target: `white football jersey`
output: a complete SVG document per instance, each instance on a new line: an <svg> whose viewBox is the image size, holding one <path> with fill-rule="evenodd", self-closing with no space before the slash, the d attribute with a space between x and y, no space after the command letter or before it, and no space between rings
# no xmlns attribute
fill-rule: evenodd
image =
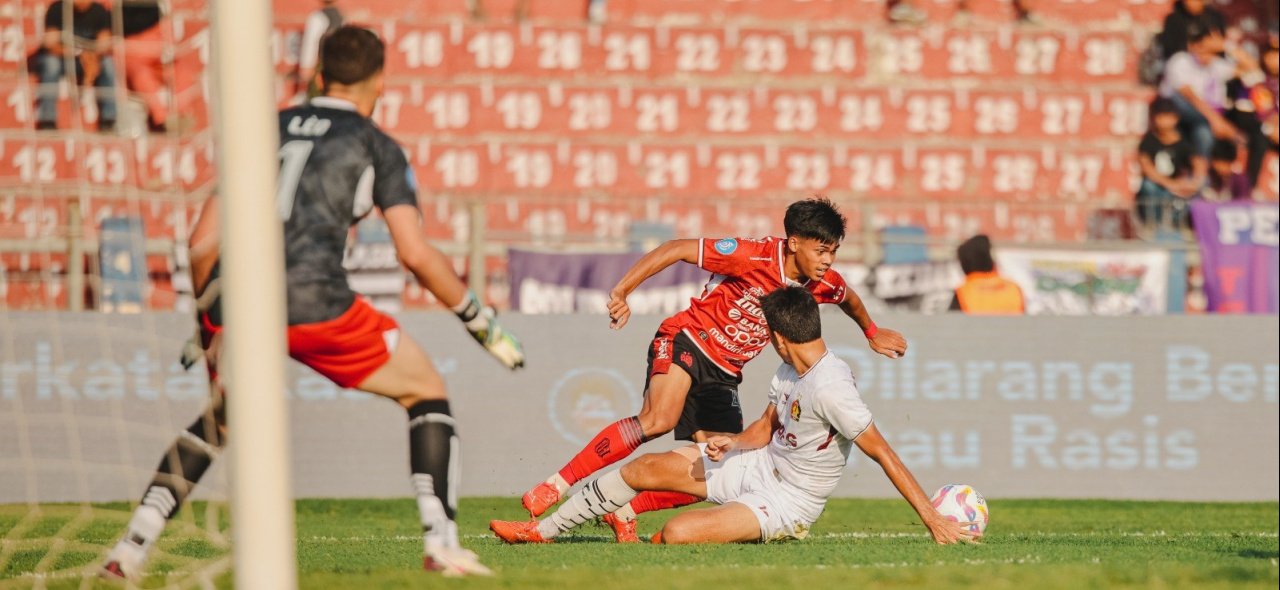
<svg viewBox="0 0 1280 590"><path fill-rule="evenodd" d="M793 366L784 363L775 374L770 389L770 402L775 405L780 425L774 432L768 448L778 478L797 495L815 520L837 485L848 459L853 440L871 425L873 417L857 390L850 366L829 351L802 375L798 375Z"/></svg>

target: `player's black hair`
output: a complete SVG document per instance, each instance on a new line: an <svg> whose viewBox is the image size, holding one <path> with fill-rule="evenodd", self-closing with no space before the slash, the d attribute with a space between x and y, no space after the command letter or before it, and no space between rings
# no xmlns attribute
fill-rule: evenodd
<svg viewBox="0 0 1280 590"><path fill-rule="evenodd" d="M1154 119L1155 116L1160 114L1177 113L1177 108L1175 103L1170 99L1166 97L1158 97L1151 102L1149 109L1150 117Z"/></svg>
<svg viewBox="0 0 1280 590"><path fill-rule="evenodd" d="M1211 152L1211 161L1221 161L1236 162L1238 155L1238 148L1235 142L1230 140L1220 140L1214 142Z"/></svg>
<svg viewBox="0 0 1280 590"><path fill-rule="evenodd" d="M326 86L330 81L346 85L356 84L370 78L383 69L385 57L385 45L376 34L365 28L348 25L343 25L324 37L321 50L320 63L322 78Z"/></svg>
<svg viewBox="0 0 1280 590"><path fill-rule="evenodd" d="M827 244L838 244L844 239L846 228L846 220L832 201L824 197L815 197L795 202L788 206L784 218L784 229L787 237L815 239Z"/></svg>
<svg viewBox="0 0 1280 590"><path fill-rule="evenodd" d="M963 272L967 274L975 272L990 272L994 270L995 266L991 251L992 246L988 236L979 234L963 242L957 249L957 256Z"/></svg>
<svg viewBox="0 0 1280 590"><path fill-rule="evenodd" d="M778 289L760 298L761 307L770 329L794 343L807 343L822 337L821 324L818 305L812 294L805 289L797 286L791 286Z"/></svg>

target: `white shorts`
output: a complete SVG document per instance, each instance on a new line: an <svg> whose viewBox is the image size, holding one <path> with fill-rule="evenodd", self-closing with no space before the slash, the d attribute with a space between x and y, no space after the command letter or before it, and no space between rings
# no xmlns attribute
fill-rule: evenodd
<svg viewBox="0 0 1280 590"><path fill-rule="evenodd" d="M705 472L708 501L718 504L734 502L744 505L754 513L759 523L762 541L767 542L806 538L813 522L800 516L801 512L781 485L775 474L771 458L765 448L746 450L735 450L729 453L719 462L712 461L705 455L706 443L699 445Z"/></svg>

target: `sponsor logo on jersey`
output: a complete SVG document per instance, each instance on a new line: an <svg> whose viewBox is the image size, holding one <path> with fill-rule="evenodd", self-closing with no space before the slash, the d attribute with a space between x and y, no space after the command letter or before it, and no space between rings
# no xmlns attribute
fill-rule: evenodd
<svg viewBox="0 0 1280 590"><path fill-rule="evenodd" d="M629 380L615 370L595 367L569 370L550 388L548 410L550 420L556 431L567 441L576 445L586 444L600 430L622 418L635 415L640 411L641 400Z"/></svg>
<svg viewBox="0 0 1280 590"><path fill-rule="evenodd" d="M654 340L652 344L655 360L665 360L670 358L670 353L671 339L667 338L659 338Z"/></svg>
<svg viewBox="0 0 1280 590"><path fill-rule="evenodd" d="M723 350L733 355L740 356L748 360L755 357L769 341L769 332L758 300L767 293L762 287L751 286L744 289L740 296L732 302L724 316L727 322L720 326L706 329L713 341Z"/></svg>
<svg viewBox="0 0 1280 590"><path fill-rule="evenodd" d="M802 411L800 405L798 397L796 400L791 403L790 410L791 420L799 420L801 416Z"/></svg>
<svg viewBox="0 0 1280 590"><path fill-rule="evenodd" d="M715 242L714 247L716 251L722 255L729 255L735 252L738 247L738 240L731 238L725 238Z"/></svg>

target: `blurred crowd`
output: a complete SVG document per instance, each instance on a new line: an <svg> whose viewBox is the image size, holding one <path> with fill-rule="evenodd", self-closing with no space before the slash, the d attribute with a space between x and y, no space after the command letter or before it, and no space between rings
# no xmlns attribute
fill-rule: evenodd
<svg viewBox="0 0 1280 590"><path fill-rule="evenodd" d="M1247 51L1242 31L1230 25L1224 15L1202 0L1178 0L1144 58L1153 62L1143 65L1159 92L1150 107L1150 125L1137 150L1142 179L1135 201L1137 217L1150 229L1184 229L1189 227L1188 203L1196 198L1217 201L1264 198L1259 182L1267 154L1276 152L1280 143L1280 42L1274 21L1256 52Z"/></svg>
<svg viewBox="0 0 1280 590"><path fill-rule="evenodd" d="M1280 40L1272 20L1269 33L1247 51L1243 33L1206 0L1177 0L1141 61L1145 80L1158 88L1158 95L1150 107L1150 125L1137 150L1142 179L1135 200L1137 217L1147 227L1186 228L1188 203L1193 199L1227 200L1252 198L1268 191L1256 190L1268 152L1276 152L1280 128L1277 79ZM77 84L92 89L98 110L97 129L112 132L117 124L117 80L122 72L126 88L146 105L146 127L157 133L168 129L172 98L162 89L172 87L171 72L166 72L165 40L159 25L164 17L163 0L122 0L109 10L101 0L54 0L47 7L41 44L28 58L28 69L37 80L36 129L57 129L59 83L69 75ZM337 0L318 0L316 9L305 21L293 94L299 99L315 92L316 50L323 35L345 22ZM886 20L899 23L921 23L926 17L910 0L886 0ZM1011 6L1019 23L1037 23L1031 0L1011 0ZM584 16L591 21L605 20L606 0L586 0ZM122 34L127 47L121 64L116 64L112 34ZM484 0L468 0L473 14L484 16ZM959 18L968 13L968 0L955 0ZM112 10L118 11L122 27L114 28ZM525 3L516 2L517 13Z"/></svg>
<svg viewBox="0 0 1280 590"><path fill-rule="evenodd" d="M118 65L115 61L113 16L111 10L97 0L55 0L47 7L43 21L44 33L37 48L28 57L28 69L38 83L36 94L36 129L57 129L57 106L60 81L70 73L77 84L93 88L98 109L97 128L103 132L115 131L118 115L116 86ZM166 87L164 76L165 49L159 26L163 15L161 0L124 0L118 4L121 25L119 32L130 45L122 66L126 87L141 98L147 108L147 125L152 132L164 132L168 118L169 106L162 90Z"/></svg>

